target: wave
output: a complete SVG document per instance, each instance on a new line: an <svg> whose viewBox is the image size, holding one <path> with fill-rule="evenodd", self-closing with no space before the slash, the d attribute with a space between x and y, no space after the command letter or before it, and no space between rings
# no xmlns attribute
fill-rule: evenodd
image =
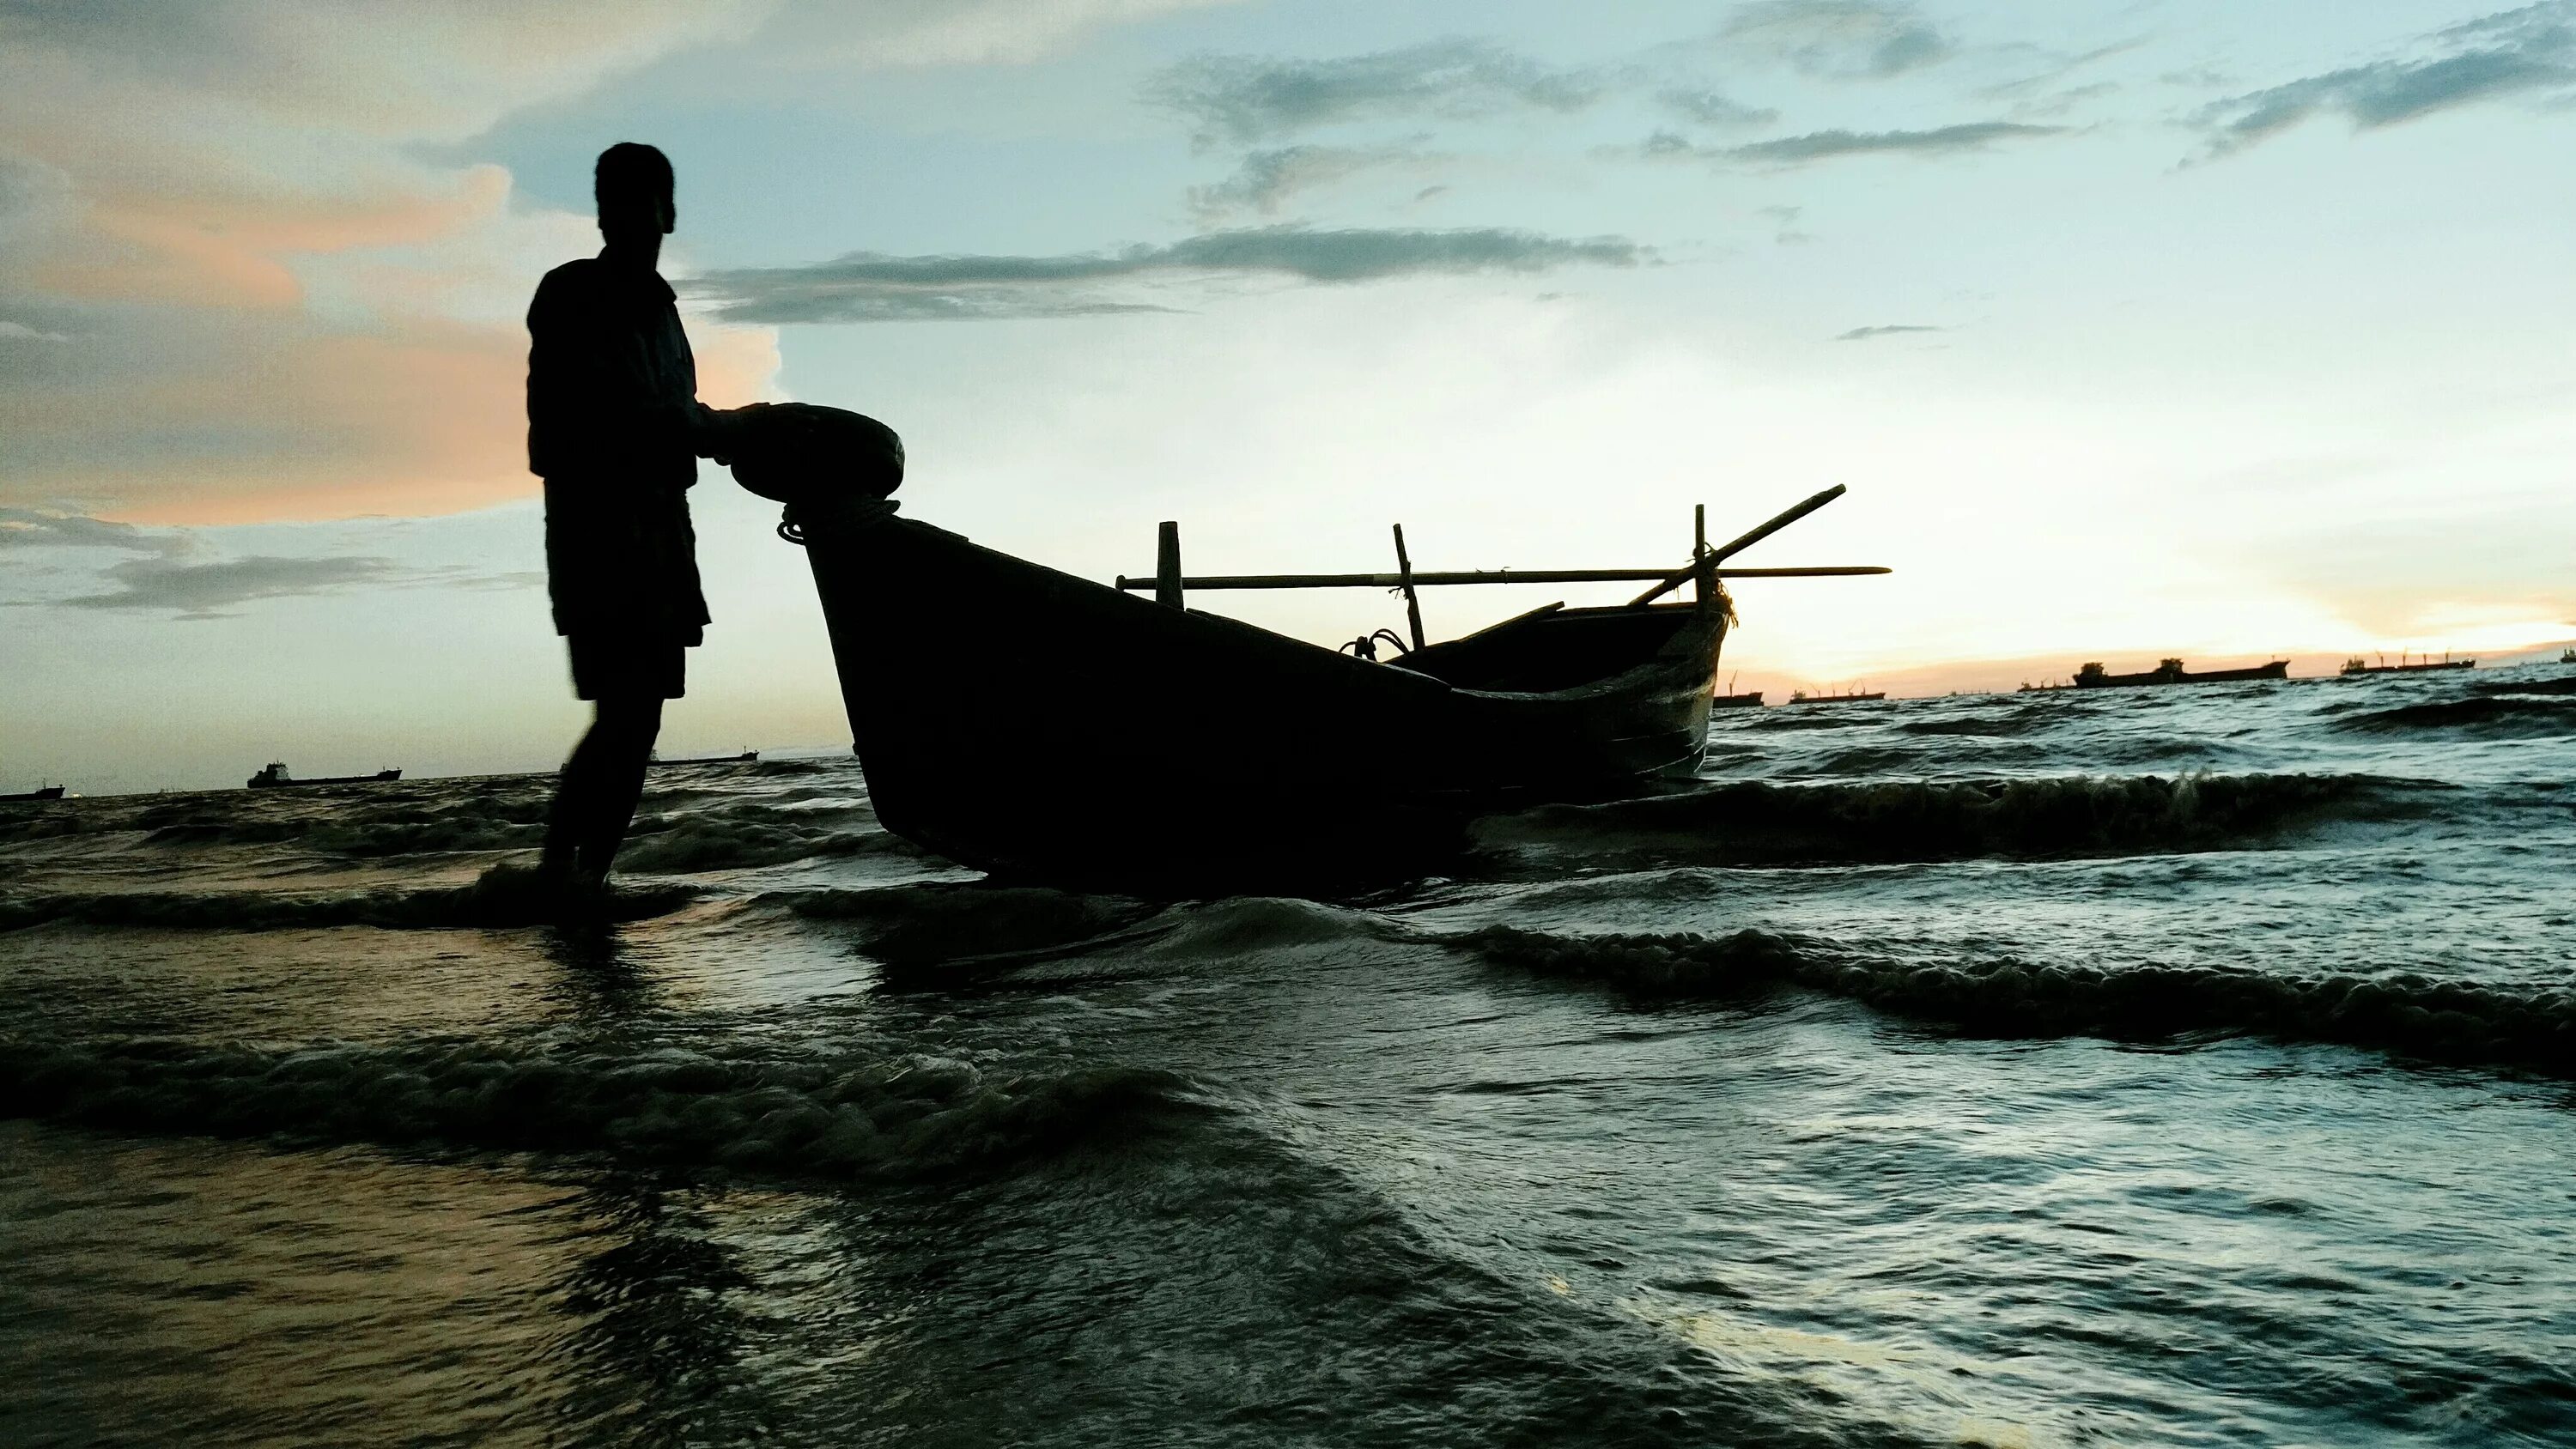
<svg viewBox="0 0 2576 1449"><path fill-rule="evenodd" d="M1175 906L1155 920L1171 932L1163 949L1171 954L1226 958L1252 952L1340 942L1407 938L1409 930L1369 911L1302 898L1245 896Z"/></svg>
<svg viewBox="0 0 2576 1449"><path fill-rule="evenodd" d="M2532 681L2490 681L2477 683L2472 687L2482 694L2508 694L2550 696L2576 695L2576 675Z"/></svg>
<svg viewBox="0 0 2576 1449"><path fill-rule="evenodd" d="M918 984L956 985L955 967L1011 967L1116 946L1125 948L1116 958L1122 971L1145 959L1231 962L1258 952L1340 942L1410 938L1410 931L1369 911L1293 897L1232 897L1176 904L978 881L898 885L873 889L776 893L753 902L780 905L804 917L852 923L863 937L866 954L892 969L898 981L919 972Z"/></svg>
<svg viewBox="0 0 2576 1449"><path fill-rule="evenodd" d="M930 853L882 829L841 831L791 818L731 818L720 816L682 819L662 829L631 835L617 857L619 869L674 874L757 867L826 855L877 854L928 857Z"/></svg>
<svg viewBox="0 0 2576 1449"><path fill-rule="evenodd" d="M835 1177L937 1172L1019 1156L1143 1123L1152 1112L1203 1106L1172 1073L1116 1067L1005 1075L942 1058L791 1057L745 1049L665 1050L641 1054L510 1049L472 1042L381 1048L333 1043L295 1049L137 1041L93 1045L0 1040L0 1114L127 1131L609 1155L622 1161Z"/></svg>
<svg viewBox="0 0 2576 1449"><path fill-rule="evenodd" d="M2530 993L2414 975L2292 977L2237 970L2146 964L2109 969L2031 964L2012 960L1971 963L1921 963L1846 954L1812 938L1752 930L1716 937L1693 934L1564 936L1492 926L1450 940L1496 963L1544 975L1595 982L1644 996L1724 999L1791 985L1850 998L1890 1013L1992 1034L2146 1039L2201 1032L2372 1047L2448 1062L2524 1068L2555 1076L2576 1076L2576 995L2563 991Z"/></svg>
<svg viewBox="0 0 2576 1449"><path fill-rule="evenodd" d="M2448 787L2370 775L2190 775L2176 776L2063 777L1955 782L1897 781L1800 785L1736 782L1679 794L1583 806L1552 806L1479 822L1475 838L1488 849L1577 844L1591 853L1629 851L1719 863L1894 861L2000 856L2060 856L2202 849L2240 845L2324 818L2403 814L2418 808L2420 794Z"/></svg>
<svg viewBox="0 0 2576 1449"><path fill-rule="evenodd" d="M1132 898L975 881L922 883L867 889L836 889L773 893L756 898L754 905L778 905L806 918L848 923L860 931L869 955L893 967L926 966L989 958L1026 956L1072 949L1139 925L1157 913L1155 906Z"/></svg>
<svg viewBox="0 0 2576 1449"><path fill-rule="evenodd" d="M539 795L524 799L480 801L446 808L392 807L317 821L293 818L245 818L230 812L210 816L201 810L146 814L144 845L168 848L286 844L309 854L374 859L411 855L532 849L541 843L548 802ZM821 855L875 853L923 854L914 846L877 829L831 829L833 816L871 819L864 807L826 813L747 804L692 812L639 818L619 857L620 867L649 872L682 873L762 866Z"/></svg>
<svg viewBox="0 0 2576 1449"><path fill-rule="evenodd" d="M547 808L543 797L528 794L522 798L483 798L442 806L407 801L365 806L313 818L314 800L227 802L216 805L195 801L148 808L134 815L129 827L144 830L143 845L164 848L288 844L310 853L364 858L525 848L536 843Z"/></svg>
<svg viewBox="0 0 2576 1449"><path fill-rule="evenodd" d="M2017 714L2002 716L1971 716L1900 721L1895 727L1907 734L2001 738L2017 736L2029 732L2041 720Z"/></svg>
<svg viewBox="0 0 2576 1449"><path fill-rule="evenodd" d="M2576 698L2529 697L2519 694L2483 694L2461 699L2409 705L2360 714L2336 722L2339 729L2367 732L2456 731L2503 737L2546 737L2576 733Z"/></svg>
<svg viewBox="0 0 2576 1449"><path fill-rule="evenodd" d="M191 930L256 931L361 926L401 929L520 926L555 923L566 916L559 902L527 888L523 873L493 872L477 883L462 887L314 893L253 891L77 893L0 895L0 932L53 923ZM681 884L617 885L585 920L624 922L671 914L698 899L699 891Z"/></svg>

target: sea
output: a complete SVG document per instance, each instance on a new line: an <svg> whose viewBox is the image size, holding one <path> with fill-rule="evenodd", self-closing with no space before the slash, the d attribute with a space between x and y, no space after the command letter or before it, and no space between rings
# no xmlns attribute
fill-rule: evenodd
<svg viewBox="0 0 2576 1449"><path fill-rule="evenodd" d="M1150 900L983 879L885 833L847 751L655 772L607 923L548 925L482 880L536 844L548 776L112 797L4 807L0 837L0 1444L2571 1445L2576 1426L2576 669L2538 666L2369 679L1968 696L1720 711L1700 776L1655 797L1489 818L1442 874L1354 897ZM1057 769L1041 707L1013 770Z"/></svg>

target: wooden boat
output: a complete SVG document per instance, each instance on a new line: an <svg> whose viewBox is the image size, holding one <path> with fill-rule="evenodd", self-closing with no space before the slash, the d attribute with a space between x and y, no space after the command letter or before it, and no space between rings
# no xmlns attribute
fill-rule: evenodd
<svg viewBox="0 0 2576 1449"><path fill-rule="evenodd" d="M66 787L61 785L47 785L32 791L0 794L0 802L17 801L41 801L58 800L64 797Z"/></svg>
<svg viewBox="0 0 2576 1449"><path fill-rule="evenodd" d="M369 783L399 781L403 772L398 769L386 769L370 775L301 779L291 778L284 762L270 762L263 770L248 779L247 788L257 789Z"/></svg>
<svg viewBox="0 0 2576 1449"><path fill-rule="evenodd" d="M900 445L860 477L845 457L834 478L809 467L818 449L802 438L770 455L754 439L736 449L736 479L789 505L780 532L807 548L855 741L877 817L892 833L986 872L1096 887L1165 892L1339 888L1419 871L1460 845L1464 821L1481 812L1629 793L1698 764L1731 608L1720 576L1716 561L1840 494L1832 489L1720 551L1700 541L1683 569L1416 574L1397 530L1398 574L1184 577L1176 524L1163 524L1156 575L1102 586L898 516L883 496L900 476ZM1406 595L1413 645L1389 662L1305 642L1184 605L1192 589L1394 587ZM1581 608L1550 604L1452 640L1423 642L1417 589L1451 583L1612 581L1654 581L1631 605ZM1044 732L1029 729L1023 702L1033 696L1051 701ZM1690 602L1656 602L1673 587L1696 583Z"/></svg>
<svg viewBox="0 0 2576 1449"><path fill-rule="evenodd" d="M2339 671L2339 676L2350 677L2389 674L2466 670L2475 669L2476 659L2451 660L2447 655L2441 660L2407 661L2402 655L2399 664L2380 663L2373 665L2358 656L2348 658Z"/></svg>
<svg viewBox="0 0 2576 1449"><path fill-rule="evenodd" d="M1817 705L1881 701L1887 697L1884 691L1809 694L1803 691L1794 691L1788 703L1794 705Z"/></svg>
<svg viewBox="0 0 2576 1449"><path fill-rule="evenodd" d="M2072 680L2077 688L2121 688L2166 685L2254 681L2287 679L2288 660L2276 660L2260 666L2195 672L2183 670L2181 659L2168 658L2162 661L2156 670L2142 673L2108 674L2100 662L2086 662Z"/></svg>
<svg viewBox="0 0 2576 1449"><path fill-rule="evenodd" d="M655 756L648 760L648 768L665 768L691 766L753 763L759 761L758 751L745 750L737 754L666 759Z"/></svg>

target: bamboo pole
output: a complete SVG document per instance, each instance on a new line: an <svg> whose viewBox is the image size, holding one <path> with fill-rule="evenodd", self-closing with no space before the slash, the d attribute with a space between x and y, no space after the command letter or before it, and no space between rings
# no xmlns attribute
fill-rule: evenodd
<svg viewBox="0 0 2576 1449"><path fill-rule="evenodd" d="M1406 604L1413 649L1419 651L1425 647L1425 634L1414 576L1405 544L1403 529L1401 523L1393 525L1393 536L1399 564L1402 591Z"/></svg>
<svg viewBox="0 0 2576 1449"><path fill-rule="evenodd" d="M1651 581L1668 578L1668 570L1658 569L1505 570L1410 573L1409 580L1416 587L1492 584L1554 584ZM1402 589L1409 576L1401 573L1187 576L1176 581L1180 587L1192 590L1244 590L1349 587ZM1716 568L1710 571L1714 579L1870 576L1892 573L1886 566L1815 566L1793 567ZM1114 584L1122 590L1139 591L1159 588L1158 578L1118 576ZM1691 569L1681 575L1685 581L1692 577Z"/></svg>
<svg viewBox="0 0 2576 1449"><path fill-rule="evenodd" d="M1764 539L1842 496L1847 490L1847 485L1837 485L1814 495L1708 554L1710 562L1718 562ZM1692 564L1678 571L1669 571L1656 586L1631 601L1631 606L1643 606L1695 577L1700 562L1696 556Z"/></svg>

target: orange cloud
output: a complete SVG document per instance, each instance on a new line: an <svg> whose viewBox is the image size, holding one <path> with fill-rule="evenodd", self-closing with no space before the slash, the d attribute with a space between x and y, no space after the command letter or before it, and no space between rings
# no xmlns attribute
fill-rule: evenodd
<svg viewBox="0 0 2576 1449"><path fill-rule="evenodd" d="M60 297L99 301L159 301L199 307L288 308L303 301L303 290L288 263L296 257L419 244L441 238L498 213L506 204L512 180L503 167L484 165L466 169L447 190L389 192L357 198L331 197L111 194L90 201L84 218L92 235L71 258L35 269L33 284Z"/></svg>
<svg viewBox="0 0 2576 1449"><path fill-rule="evenodd" d="M24 502L71 500L120 521L156 524L232 524L454 513L531 496L538 486L524 463L526 334L519 327L418 320L378 332L317 336L287 332L237 339L227 367L188 371L119 390L72 387L0 398L0 425L31 444L121 439L142 419L153 434L214 441L133 456L102 448L96 459L14 471L0 495ZM765 329L701 329L701 395L713 405L735 405L769 395L779 364L775 335Z"/></svg>

